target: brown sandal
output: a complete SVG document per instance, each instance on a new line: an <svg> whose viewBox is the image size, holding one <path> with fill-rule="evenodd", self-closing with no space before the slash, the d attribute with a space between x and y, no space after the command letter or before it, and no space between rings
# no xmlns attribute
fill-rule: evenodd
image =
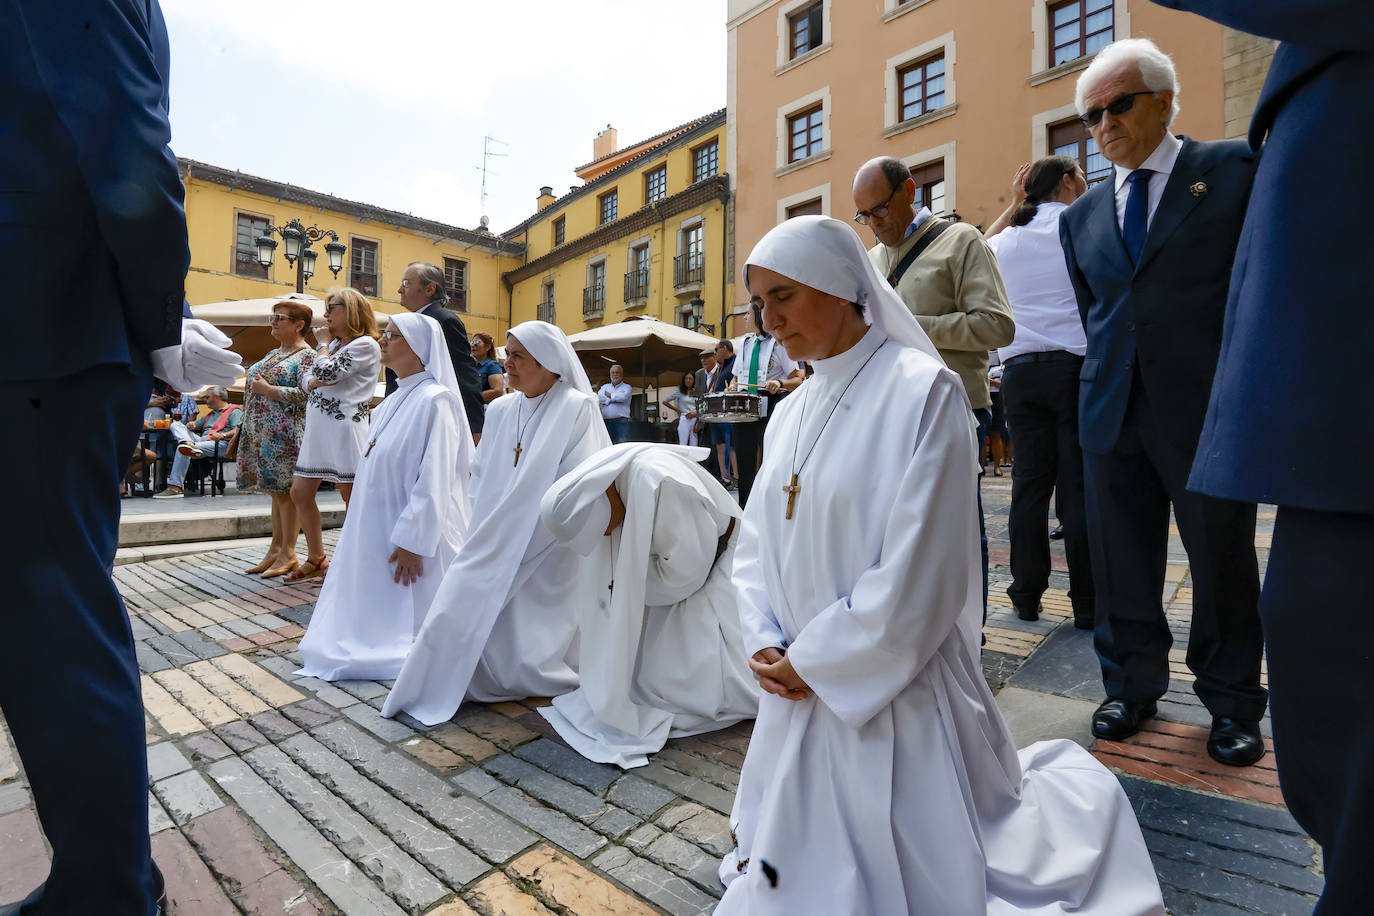
<svg viewBox="0 0 1374 916"><path fill-rule="evenodd" d="M246 569L244 573L253 574L261 574L272 568L276 558L275 553L270 553L259 563Z"/></svg>
<svg viewBox="0 0 1374 916"><path fill-rule="evenodd" d="M286 563L269 569L263 573L261 577L265 579L278 577L293 572L299 565L299 561L294 558Z"/></svg>
<svg viewBox="0 0 1374 916"><path fill-rule="evenodd" d="M294 583L313 578L328 569L329 561L325 556L317 559L309 559L293 571L286 575L283 581L289 583Z"/></svg>

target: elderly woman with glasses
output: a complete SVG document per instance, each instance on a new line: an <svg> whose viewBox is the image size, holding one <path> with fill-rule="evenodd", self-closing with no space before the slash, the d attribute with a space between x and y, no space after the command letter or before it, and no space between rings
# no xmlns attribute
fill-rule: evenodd
<svg viewBox="0 0 1374 916"><path fill-rule="evenodd" d="M372 399L379 376L380 358L377 323L367 298L352 288L333 287L326 293L325 324L332 338L326 353L317 357L308 374L302 379L301 387L307 394L306 425L290 493L305 534L308 554L306 563L286 576L285 581L292 582L320 575L329 565L323 549L322 522L315 496L323 479L336 484L347 505L356 467L367 440Z"/></svg>
<svg viewBox="0 0 1374 916"><path fill-rule="evenodd" d="M246 570L270 579L294 570L298 564L294 547L300 524L289 494L304 427L306 394L299 385L317 356L303 338L311 323L312 311L298 302L282 301L275 304L270 317L272 336L279 345L246 371L244 413L241 423L237 462L237 487L246 492L268 492L272 498L272 540L264 560Z"/></svg>

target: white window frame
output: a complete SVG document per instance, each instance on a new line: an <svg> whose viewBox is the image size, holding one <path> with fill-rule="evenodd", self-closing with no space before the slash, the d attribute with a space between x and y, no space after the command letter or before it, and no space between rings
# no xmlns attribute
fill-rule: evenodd
<svg viewBox="0 0 1374 916"><path fill-rule="evenodd" d="M777 108L776 133L777 149L776 168L781 174L829 158L831 151L831 119L832 109L830 87L827 85ZM790 118L813 106L818 102L822 105L822 152L794 162L788 162L790 147Z"/></svg>
<svg viewBox="0 0 1374 916"><path fill-rule="evenodd" d="M1031 162L1037 161L1049 155L1048 140L1048 129L1050 125L1058 124L1073 117L1077 117L1077 109L1072 102L1055 108L1033 114L1031 120Z"/></svg>
<svg viewBox="0 0 1374 916"><path fill-rule="evenodd" d="M789 208L820 197L822 213L826 215L831 215L831 186L828 182L781 198L777 202L776 223L780 224L786 220L786 213Z"/></svg>
<svg viewBox="0 0 1374 916"><path fill-rule="evenodd" d="M951 141L939 146L903 157L901 161L912 169L932 164L937 161L943 160L945 172L945 191L946 213L957 213L956 186L956 157L957 141Z"/></svg>
<svg viewBox="0 0 1374 916"><path fill-rule="evenodd" d="M932 55L943 50L945 62L945 105L933 112L927 112L909 120L913 122L954 108L957 100L955 86L956 46L954 32L950 31L891 57L885 63L885 128L892 129L900 125L901 96L897 70Z"/></svg>
<svg viewBox="0 0 1374 916"><path fill-rule="evenodd" d="M1032 0L1031 27L1033 40L1030 64L1030 76L1034 78L1052 69L1049 64L1052 39L1048 10L1049 6L1059 0ZM1130 27L1129 0L1115 0L1113 7L1113 39L1118 40L1131 36ZM1059 65L1055 70L1063 69L1062 75L1083 69L1095 54Z"/></svg>
<svg viewBox="0 0 1374 916"><path fill-rule="evenodd" d="M790 57L791 50L790 17L795 13L813 4L816 0L790 0L778 6L777 17L777 57L775 74L779 74L814 58L828 51L832 47L831 16L832 0L822 0L822 44L795 58Z"/></svg>

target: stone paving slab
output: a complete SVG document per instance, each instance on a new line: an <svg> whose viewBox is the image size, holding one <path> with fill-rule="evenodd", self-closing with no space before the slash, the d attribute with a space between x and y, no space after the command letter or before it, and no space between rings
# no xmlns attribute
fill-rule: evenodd
<svg viewBox="0 0 1374 916"><path fill-rule="evenodd" d="M629 772L586 760L566 746L537 713L549 700L465 705L450 722L430 728L405 715L383 720L378 713L391 684L361 680L332 684L299 676L299 641L319 590L243 573L264 550L263 542L235 542L193 551L153 548L115 568L115 581L127 603L142 673L150 772L149 807L155 854L167 874L173 914L376 914L589 916L710 913L722 892L715 866L731 844L728 817L753 725L747 721L713 733L671 740L647 765ZM1172 914L1310 913L1321 884L1320 854L1280 805L1271 755L1254 768L1221 768L1204 755L1206 712L1192 696L1183 655L1192 595L1185 554L1173 534L1164 600L1178 643L1170 659L1173 679L1158 719L1127 743L1091 742L1087 722L1102 693L1090 634L1073 630L1060 544L1040 621L1020 621L1006 598L1006 503L1010 482L1005 477L984 483L993 561L984 671L1019 745L1054 736L1077 739L1116 771L1136 809ZM23 772L0 725L0 905L26 894L46 873L46 853Z"/></svg>

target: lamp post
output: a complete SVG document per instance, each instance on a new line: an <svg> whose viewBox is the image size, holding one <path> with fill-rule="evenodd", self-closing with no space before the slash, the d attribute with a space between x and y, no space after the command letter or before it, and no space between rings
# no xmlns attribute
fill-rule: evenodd
<svg viewBox="0 0 1374 916"><path fill-rule="evenodd" d="M257 260L265 269L271 267L278 242L271 237L275 233L281 237L288 265L294 265L296 269L296 293L304 293L304 284L315 272L317 253L310 245L328 236L331 240L324 245L329 267L336 279L343 265L343 258L347 249L339 240L338 233L331 229L321 229L316 226L306 227L298 218L293 218L283 228L269 225L256 242Z"/></svg>
<svg viewBox="0 0 1374 916"><path fill-rule="evenodd" d="M691 309L692 325L692 329L700 333L707 333L714 336L714 326L709 324L703 323L702 319L704 315L704 300L698 296L694 296L688 303ZM708 329L703 332L703 328Z"/></svg>

